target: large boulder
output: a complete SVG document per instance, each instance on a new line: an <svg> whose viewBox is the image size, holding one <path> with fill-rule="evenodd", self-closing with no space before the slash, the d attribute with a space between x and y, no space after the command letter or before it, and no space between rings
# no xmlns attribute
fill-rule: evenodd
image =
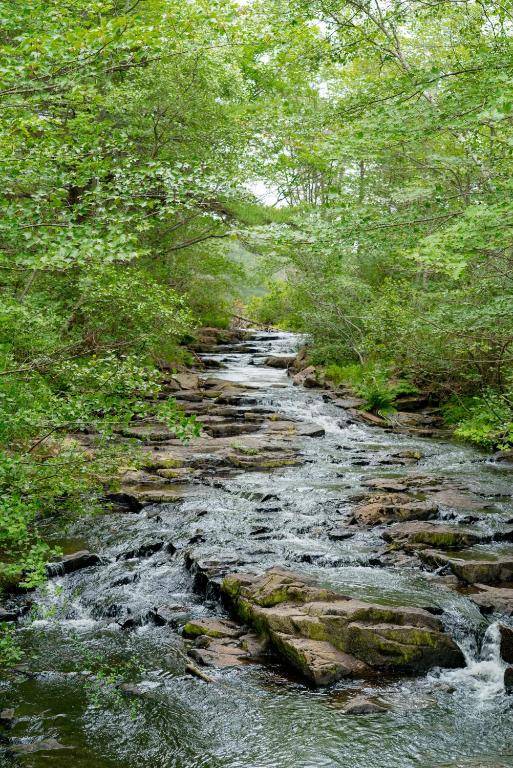
<svg viewBox="0 0 513 768"><path fill-rule="evenodd" d="M513 664L513 629L507 625L499 624L498 627L500 638L500 655L503 660L504 661L509 664Z"/></svg>
<svg viewBox="0 0 513 768"><path fill-rule="evenodd" d="M513 694L513 667L509 666L504 670L504 684L505 690L507 694Z"/></svg>
<svg viewBox="0 0 513 768"><path fill-rule="evenodd" d="M506 462L513 463L513 449L510 448L496 453L492 457L495 461L500 462Z"/></svg>
<svg viewBox="0 0 513 768"><path fill-rule="evenodd" d="M306 346L302 346L293 360L290 368L294 371L300 371L308 367L308 351Z"/></svg>
<svg viewBox="0 0 513 768"><path fill-rule="evenodd" d="M362 677L375 670L412 673L420 672L434 666L454 667L464 665L463 655L452 639L444 632L440 620L428 612L419 608L386 606L350 598L320 586L314 581L285 569L273 568L259 576L237 573L225 577L221 585L221 592L234 613L242 620L268 639L276 652L314 684L321 685L333 682L343 677Z"/></svg>
<svg viewBox="0 0 513 768"><path fill-rule="evenodd" d="M199 379L198 375L189 371L186 371L173 374L172 379L178 386L179 390L197 390L199 387Z"/></svg>

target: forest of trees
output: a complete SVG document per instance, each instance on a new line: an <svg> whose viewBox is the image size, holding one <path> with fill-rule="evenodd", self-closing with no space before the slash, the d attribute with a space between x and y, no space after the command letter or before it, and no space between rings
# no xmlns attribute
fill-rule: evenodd
<svg viewBox="0 0 513 768"><path fill-rule="evenodd" d="M428 391L439 399L458 435L487 447L506 446L513 440L513 200L513 4L508 1L366 0L56 0L11 0L1 3L0 302L0 453L1 581L33 585L42 578L49 553L43 530L54 519L93 510L111 470L120 460L112 431L135 416L156 412L184 433L196 428L170 402L158 401L160 366L189 362L183 345L200 325L228 325L234 299L248 299L249 285L265 285L267 293L249 300L248 313L256 319L310 334L312 361L325 366L334 380L377 391L386 406L399 385ZM84 429L99 434L94 457L78 449L71 436ZM250 190L263 183L275 200L272 206L260 204ZM236 257L242 247L256 265Z"/></svg>
<svg viewBox="0 0 513 768"><path fill-rule="evenodd" d="M273 129L274 156L266 166L280 194L297 209L288 226L270 232L274 260L289 267L287 283L275 282L268 297L256 306L262 318L290 324L313 335L314 361L329 364L334 380L348 380L387 404L398 378L433 394L445 404L446 419L457 427L457 434L487 447L509 443L513 435L512 348L513 338L512 311L511 169L513 136L512 5L494 2L368 2L322 2L289 4L290 23L309 31L318 23L319 36L314 48L307 42L297 48L308 52L316 75L289 81L285 98L275 98Z"/></svg>

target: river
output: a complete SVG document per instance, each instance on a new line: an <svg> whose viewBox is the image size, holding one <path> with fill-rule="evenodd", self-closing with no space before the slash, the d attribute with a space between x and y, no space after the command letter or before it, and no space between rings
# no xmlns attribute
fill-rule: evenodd
<svg viewBox="0 0 513 768"><path fill-rule="evenodd" d="M472 448L447 441L401 435L347 419L344 411L323 398L323 391L294 387L286 371L263 366L266 355L293 353L300 339L292 334L255 333L249 352L244 345L206 356L224 366L210 375L247 386L248 402L240 408L267 409L294 421L323 426L325 436L300 438L303 463L263 472L222 471L195 480L181 501L144 507L138 514L119 511L78 521L69 535L69 548L84 546L102 556L103 564L50 580L35 598L36 605L16 630L27 655L19 669L5 676L0 685L2 706L14 709L15 719L0 745L1 765L64 768L441 768L513 766L513 700L503 688L504 665L498 654L496 615L484 617L471 599L431 570L378 563L384 545L380 528L357 528L351 539L335 540L326 535L330 528L347 520L366 478L401 475L412 469L390 463L390 456L406 450L422 453L414 472L456 482L484 500L475 525L484 532L500 530L513 515L512 471ZM465 652L467 667L456 670L435 670L416 678L381 678L371 681L345 680L327 688L315 689L275 661L207 671L215 679L211 684L184 673L185 646L179 629L190 618L223 615L219 603L194 592L183 554L191 546L205 558L236 558L261 569L280 564L309 574L345 594L394 604L438 607L445 626ZM343 705L355 691L377 696L390 707L383 715L343 715ZM158 605L171 605L177 619L164 627L142 619ZM174 546L137 556L141 544L157 539ZM461 512L441 505L440 516L453 520ZM134 627L121 628L120 617L135 616Z"/></svg>

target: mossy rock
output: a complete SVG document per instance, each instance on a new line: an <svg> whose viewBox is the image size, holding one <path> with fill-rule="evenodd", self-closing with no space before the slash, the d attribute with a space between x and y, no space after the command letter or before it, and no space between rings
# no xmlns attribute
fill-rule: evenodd
<svg viewBox="0 0 513 768"><path fill-rule="evenodd" d="M152 460L143 460L142 467L147 470L172 469L177 469L186 467L186 462L182 459L172 458L164 459L156 458Z"/></svg>
<svg viewBox="0 0 513 768"><path fill-rule="evenodd" d="M185 637L194 638L201 636L205 636L213 638L238 638L242 633L241 628L233 622L223 619L205 619L201 620L191 620L185 624L182 631Z"/></svg>
<svg viewBox="0 0 513 768"><path fill-rule="evenodd" d="M457 549L470 546L490 539L486 536L475 531L461 526L423 522L409 522L396 524L383 534L384 540L393 542L396 546L403 546L407 545L412 547L423 546L435 547L441 549Z"/></svg>
<svg viewBox="0 0 513 768"><path fill-rule="evenodd" d="M11 564L0 563L0 594L3 592L7 593L12 592L17 592L24 589L22 588L21 583L23 580L24 574L21 568L17 568Z"/></svg>
<svg viewBox="0 0 513 768"><path fill-rule="evenodd" d="M511 581L513 577L513 552L499 554L493 551L487 552L482 550L472 549L449 553L429 549L420 552L421 558L430 565L441 566L447 565L455 576L463 581L472 584L492 584Z"/></svg>
<svg viewBox="0 0 513 768"><path fill-rule="evenodd" d="M413 627L401 627L386 625L371 625L363 623L352 623L349 628L349 637L346 648L350 653L374 667L400 671L407 671L413 669L420 671L435 665L454 667L464 665L463 654L451 638L445 634L425 628Z"/></svg>
<svg viewBox="0 0 513 768"><path fill-rule="evenodd" d="M444 633L440 620L425 610L416 607L379 605L343 596L315 584L312 580L281 568L274 568L259 576L248 574L233 574L224 578L221 591L239 618L251 626L261 635L267 637L280 655L317 684L323 684L349 674L356 674L356 669L375 669L400 672L422 672L434 666L455 667L464 664L463 654L450 636Z"/></svg>
<svg viewBox="0 0 513 768"><path fill-rule="evenodd" d="M170 480L175 479L179 479L184 478L184 473L182 469L165 468L161 469L160 468L156 471L159 476Z"/></svg>

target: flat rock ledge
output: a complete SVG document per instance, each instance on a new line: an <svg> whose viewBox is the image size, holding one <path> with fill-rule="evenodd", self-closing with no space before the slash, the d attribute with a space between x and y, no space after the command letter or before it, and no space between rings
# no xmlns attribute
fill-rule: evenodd
<svg viewBox="0 0 513 768"><path fill-rule="evenodd" d="M513 589L511 585L507 587L491 586L483 584L475 584L474 586L478 591L467 596L477 604L483 614L488 614L495 612L513 616Z"/></svg>
<svg viewBox="0 0 513 768"><path fill-rule="evenodd" d="M280 658L300 672L309 681L318 686L330 684L347 677L369 677L381 672L415 674L436 666L453 668L465 665L462 653L450 636L445 633L440 620L425 610L412 607L393 607L370 603L344 596L322 587L303 576L281 568L273 568L260 575L237 573L225 577L221 584L221 594L234 615L267 641Z"/></svg>
<svg viewBox="0 0 513 768"><path fill-rule="evenodd" d="M446 567L463 582L470 584L481 584L488 585L499 584L503 582L510 582L513 578L513 550L506 553L499 553L492 551L485 551L470 548L460 552L448 553L430 549L424 550L419 553L422 560L429 565L440 567Z"/></svg>
<svg viewBox="0 0 513 768"><path fill-rule="evenodd" d="M396 523L383 532L383 538L397 547L415 550L426 547L435 547L442 550L468 547L489 540L490 538L476 532L471 528L457 525L446 524L438 522L408 521L409 522Z"/></svg>

